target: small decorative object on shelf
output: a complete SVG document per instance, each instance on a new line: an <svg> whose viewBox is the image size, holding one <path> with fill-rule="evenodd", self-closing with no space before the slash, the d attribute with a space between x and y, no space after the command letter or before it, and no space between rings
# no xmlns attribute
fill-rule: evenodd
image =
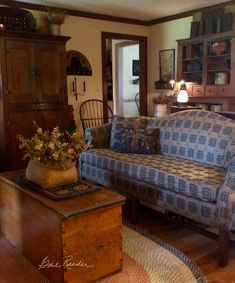
<svg viewBox="0 0 235 283"><path fill-rule="evenodd" d="M76 166L76 160L82 151L86 150L89 146L85 142L83 137L76 132L71 134L67 132L60 132L58 127L56 127L51 131L44 131L35 124L36 128L36 134L31 138L27 139L20 135L18 137L20 144L20 149L22 149L24 153L24 158L30 158L30 161L26 170L26 178L30 181L40 186L45 189L50 189L55 187L77 182L78 178L78 174Z"/></svg>
<svg viewBox="0 0 235 283"><path fill-rule="evenodd" d="M158 117L161 117L167 114L167 104L168 102L166 94L162 93L159 94L159 95L153 98L153 103L155 104L154 107L154 115Z"/></svg>
<svg viewBox="0 0 235 283"><path fill-rule="evenodd" d="M220 41L212 43L212 54L219 55L224 54L222 53L226 53L227 49L228 46L227 41Z"/></svg>
<svg viewBox="0 0 235 283"><path fill-rule="evenodd" d="M226 72L217 72L219 73L215 73L215 84L223 84L221 85L225 84L228 84L228 73Z"/></svg>
<svg viewBox="0 0 235 283"><path fill-rule="evenodd" d="M66 17L66 11L62 9L57 8L47 7L48 11L47 19L50 25L51 34L56 35L60 35L61 33L61 26L64 22Z"/></svg>

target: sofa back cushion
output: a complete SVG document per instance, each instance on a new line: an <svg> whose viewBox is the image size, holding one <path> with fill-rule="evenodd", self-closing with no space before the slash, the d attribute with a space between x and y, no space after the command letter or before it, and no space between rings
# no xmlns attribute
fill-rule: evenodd
<svg viewBox="0 0 235 283"><path fill-rule="evenodd" d="M123 132L123 130L128 129L128 130L145 129L146 127L146 118L144 117L125 117L113 116L112 119L111 133L110 142L110 148L114 150L118 150L120 148L121 136Z"/></svg>
<svg viewBox="0 0 235 283"><path fill-rule="evenodd" d="M139 129L133 129L123 128L120 132L118 142L115 143L115 147L114 150L118 152L127 153L151 154L156 154L157 152L158 129L157 128Z"/></svg>
<svg viewBox="0 0 235 283"><path fill-rule="evenodd" d="M227 162L225 156L226 149L235 134L235 121L212 112L199 110L191 110L189 111L183 111L172 114L159 119L147 119L147 128L159 128L160 134L160 152L164 155L179 157L204 163L223 167L227 168Z"/></svg>
<svg viewBox="0 0 235 283"><path fill-rule="evenodd" d="M225 151L225 156L224 160L225 164L225 168L227 168L231 159L232 159L232 157L235 153L235 134L233 138L230 142L227 147Z"/></svg>

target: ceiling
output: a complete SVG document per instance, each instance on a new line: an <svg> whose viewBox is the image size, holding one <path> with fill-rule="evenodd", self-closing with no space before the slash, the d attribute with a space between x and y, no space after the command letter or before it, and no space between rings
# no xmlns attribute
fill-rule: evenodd
<svg viewBox="0 0 235 283"><path fill-rule="evenodd" d="M63 8L78 10L84 12L88 12L102 14L112 16L134 19L139 20L148 21L165 17L175 15L181 13L199 9L210 6L223 3L229 0L128 0L70 0L23 0L16 2L24 2L51 6L55 6Z"/></svg>

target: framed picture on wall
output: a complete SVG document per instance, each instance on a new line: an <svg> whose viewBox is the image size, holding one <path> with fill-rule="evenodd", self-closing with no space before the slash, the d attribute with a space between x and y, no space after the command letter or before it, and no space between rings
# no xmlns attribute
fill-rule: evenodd
<svg viewBox="0 0 235 283"><path fill-rule="evenodd" d="M163 50L160 50L159 53L159 58L160 76L160 82L169 82L170 80L175 78L175 49L167 49Z"/></svg>
<svg viewBox="0 0 235 283"><path fill-rule="evenodd" d="M132 60L132 75L135 76L139 76L140 72L139 65L139 60Z"/></svg>

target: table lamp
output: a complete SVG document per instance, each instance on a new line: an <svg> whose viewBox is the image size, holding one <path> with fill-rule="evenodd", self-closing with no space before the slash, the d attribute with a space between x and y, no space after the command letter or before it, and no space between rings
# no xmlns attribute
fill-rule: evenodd
<svg viewBox="0 0 235 283"><path fill-rule="evenodd" d="M182 82L177 98L177 102L178 102L180 107L186 107L188 100L188 94L186 90L186 86L185 82Z"/></svg>

